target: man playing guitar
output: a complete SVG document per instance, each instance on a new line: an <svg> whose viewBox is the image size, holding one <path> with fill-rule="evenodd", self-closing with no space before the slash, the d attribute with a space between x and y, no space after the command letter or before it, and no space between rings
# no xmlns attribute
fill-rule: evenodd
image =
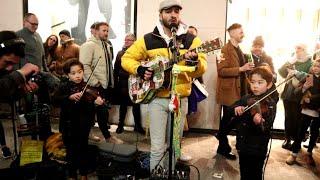
<svg viewBox="0 0 320 180"><path fill-rule="evenodd" d="M179 51L180 55L184 54L184 60L177 63L180 65L186 65L197 66L196 71L192 72L178 74L176 89L181 98L181 117L185 117L187 108L187 97L191 91L191 80L202 75L205 71L207 67L206 57L204 53L198 53L194 51L187 51L201 45L201 40L197 37L191 34L187 33L188 28L185 24L181 23L180 16L180 12L182 8L181 2L177 0L165 0L160 3L159 10L159 19L153 32L147 34L142 38L137 40L126 52L122 58L122 67L131 74L137 74L146 81L153 77L154 73L152 68L143 66L142 63L153 59L157 56L162 56L172 60L172 53L170 49L172 46L172 30L176 32L176 36L179 47ZM165 140L167 129L166 130L168 120L170 96L169 92L171 88L162 88L157 93L155 98L148 104L148 109L150 120L151 151L150 170L154 169L161 159L166 149ZM183 127L184 122L181 120L181 127Z"/></svg>

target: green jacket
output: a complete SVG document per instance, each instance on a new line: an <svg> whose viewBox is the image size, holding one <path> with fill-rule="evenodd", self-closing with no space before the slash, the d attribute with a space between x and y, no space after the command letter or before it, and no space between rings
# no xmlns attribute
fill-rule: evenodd
<svg viewBox="0 0 320 180"><path fill-rule="evenodd" d="M297 102L301 100L300 99L298 96L296 96L294 92L295 88L292 84L292 81L288 81L290 82L287 82L283 91L281 95L281 98L284 100L293 101ZM295 67L295 68L299 73L300 74L299 77L302 77L302 74L307 74L309 71L312 65L312 61L310 57L306 62L297 62L293 64ZM286 78L288 74L288 72L287 67L293 65L288 62L286 62L278 71L280 75L284 78ZM302 79L298 78L296 79L300 80Z"/></svg>

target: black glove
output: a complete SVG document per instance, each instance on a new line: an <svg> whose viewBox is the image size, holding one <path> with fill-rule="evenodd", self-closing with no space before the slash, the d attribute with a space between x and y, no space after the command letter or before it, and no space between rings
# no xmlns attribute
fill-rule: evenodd
<svg viewBox="0 0 320 180"><path fill-rule="evenodd" d="M187 59L186 60L185 65L188 66L196 66L197 65L199 61L198 60L198 55L191 58Z"/></svg>
<svg viewBox="0 0 320 180"><path fill-rule="evenodd" d="M143 79L146 79L144 78L146 71L153 73L153 71L148 70L148 67L140 66L139 66L137 70L138 75Z"/></svg>

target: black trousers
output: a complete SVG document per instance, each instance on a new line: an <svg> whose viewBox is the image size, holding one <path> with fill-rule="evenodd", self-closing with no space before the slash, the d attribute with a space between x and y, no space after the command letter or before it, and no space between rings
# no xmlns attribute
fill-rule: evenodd
<svg viewBox="0 0 320 180"><path fill-rule="evenodd" d="M66 158L68 163L69 177L74 178L78 177L77 176L77 172L78 168L79 170L80 175L84 176L88 174L88 166L89 162L88 157L89 157L88 152L88 138L91 127L92 122L89 120L85 118L78 118L80 119L73 120L71 123L71 127L67 129L66 129L64 133L69 135L64 135L64 143L66 146L67 151L67 155ZM69 131L71 132L66 132Z"/></svg>
<svg viewBox="0 0 320 180"><path fill-rule="evenodd" d="M5 136L4 128L2 123L0 119L0 145L2 146L6 145L6 141Z"/></svg>
<svg viewBox="0 0 320 180"><path fill-rule="evenodd" d="M111 137L110 133L108 130L108 122L109 116L108 107L104 105L100 105L102 106L96 106L96 110L97 120L99 127L105 139L107 139ZM111 93L111 89L106 89L100 88L99 91L104 99L108 102L110 101Z"/></svg>
<svg viewBox="0 0 320 180"><path fill-rule="evenodd" d="M309 142L308 152L310 152L311 153L315 145L319 135L320 119L319 117L317 118L302 114L302 125L299 129L299 133L297 138L293 140L295 141L294 142L292 146L292 152L294 153L298 153L301 148L301 143L304 138L308 128L310 125L310 134L311 134Z"/></svg>
<svg viewBox="0 0 320 180"><path fill-rule="evenodd" d="M299 128L300 127L302 123L301 118L301 107L300 103L293 101L283 100L284 107L285 113L285 133L286 139L296 139L298 138Z"/></svg>
<svg viewBox="0 0 320 180"><path fill-rule="evenodd" d="M241 180L262 180L262 176L264 161L266 157L267 156L262 156L252 155L248 153L240 152L239 153L239 158L240 172Z"/></svg>
<svg viewBox="0 0 320 180"><path fill-rule="evenodd" d="M132 107L133 117L134 115L135 128L141 127L141 119L140 104L133 104ZM127 108L129 106L125 103L121 103L120 105L119 120L119 125L117 126L122 127L124 126L125 116L126 118Z"/></svg>
<svg viewBox="0 0 320 180"><path fill-rule="evenodd" d="M231 148L228 142L227 134L228 135L232 129L236 128L236 127L239 122L239 121L234 120L234 119L231 115L230 111L230 107L228 106L223 105L222 107L223 109L223 116L220 122L219 129L219 133L218 131L217 137L219 141L219 145L217 151L219 153L227 153L231 152Z"/></svg>

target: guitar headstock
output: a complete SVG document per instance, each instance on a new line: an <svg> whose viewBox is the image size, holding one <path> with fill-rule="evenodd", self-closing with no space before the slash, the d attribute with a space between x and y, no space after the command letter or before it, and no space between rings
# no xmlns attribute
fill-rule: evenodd
<svg viewBox="0 0 320 180"><path fill-rule="evenodd" d="M198 51L200 52L207 53L212 52L216 50L218 50L222 48L223 44L220 38L218 37L210 41L205 41L199 48L198 46Z"/></svg>

